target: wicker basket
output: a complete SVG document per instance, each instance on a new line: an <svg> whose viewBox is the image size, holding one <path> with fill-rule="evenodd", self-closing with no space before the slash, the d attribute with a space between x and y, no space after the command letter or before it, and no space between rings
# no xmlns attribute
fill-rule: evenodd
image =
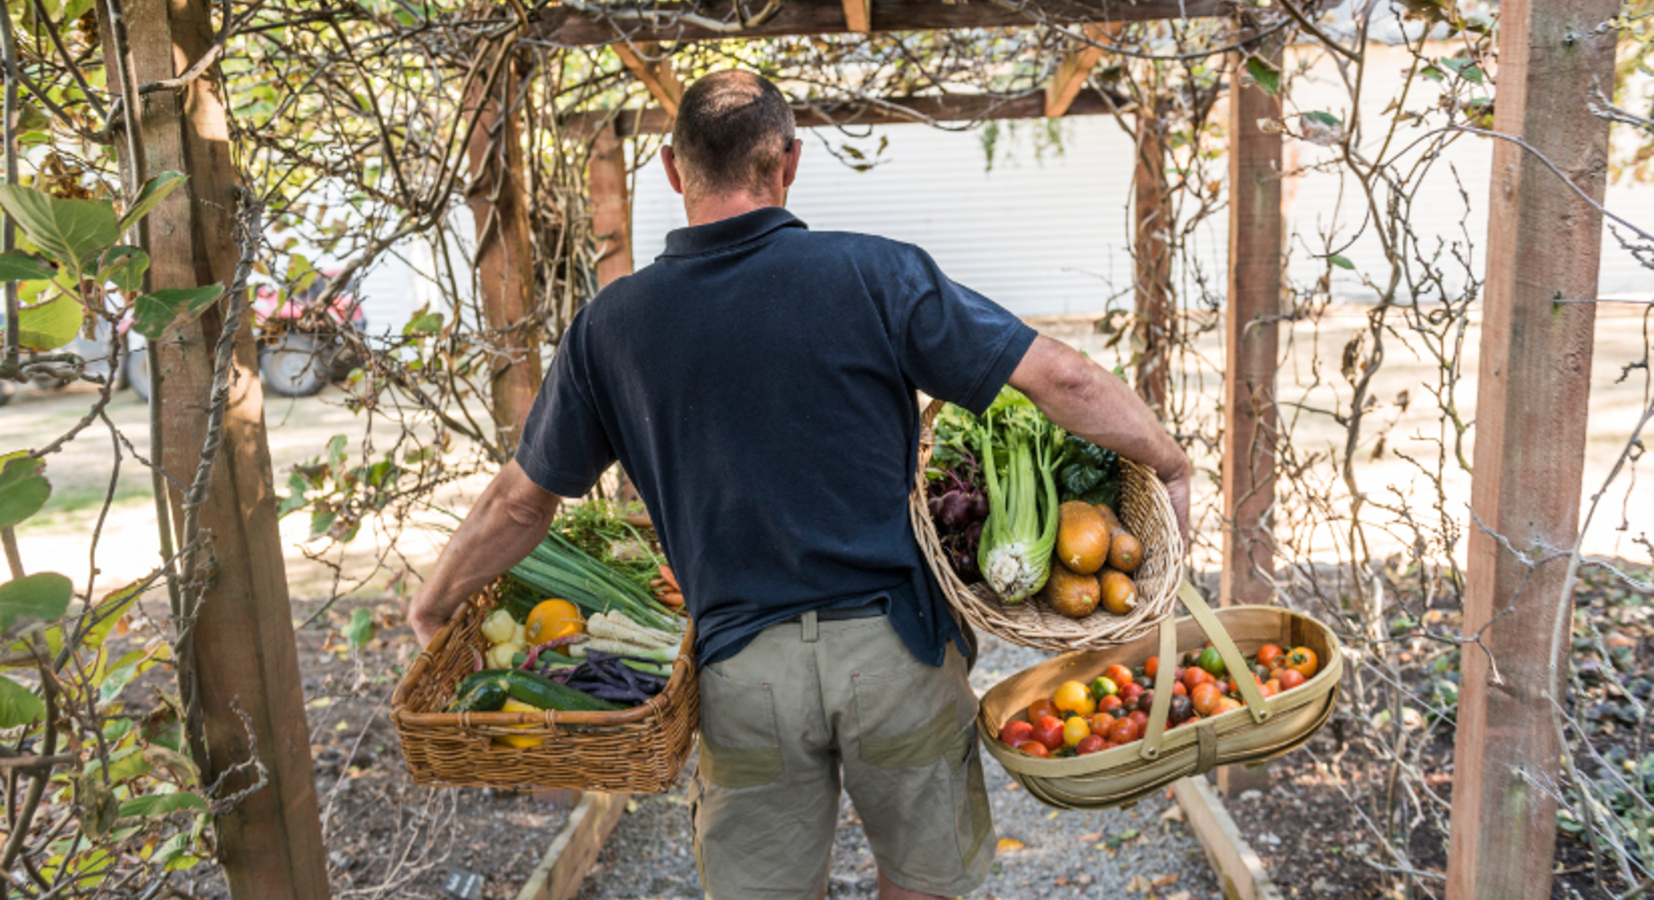
<svg viewBox="0 0 1654 900"><path fill-rule="evenodd" d="M528 789L569 789L643 793L662 792L672 787L688 757L699 720L699 692L692 651L693 628L685 635L684 645L663 691L638 708L611 712L441 712L454 698L455 684L474 667L474 652L488 648L480 632L481 622L496 603L497 583L470 600L461 614L448 623L417 658L394 692L392 713L408 768L417 784ZM544 737L539 747L517 748L496 745L492 738L502 735Z"/></svg>
<svg viewBox="0 0 1654 900"><path fill-rule="evenodd" d="M925 470L933 448L935 418L944 406L943 401L932 401L923 414L917 481L910 498L910 511L916 536L948 601L975 627L1014 643L1062 652L1115 646L1142 636L1171 616L1178 585L1183 579L1183 546L1175 512L1164 486L1149 468L1122 458L1120 499L1115 511L1129 532L1139 539L1144 549L1144 561L1133 577L1138 589L1138 606L1123 617L1101 609L1081 619L1067 618L1034 598L1015 604L1004 603L984 582L968 586L955 574L930 516L927 504Z"/></svg>
<svg viewBox="0 0 1654 900"><path fill-rule="evenodd" d="M1326 723L1335 705L1342 667L1341 646L1331 630L1308 616L1275 607L1240 606L1211 611L1186 582L1179 595L1193 616L1163 623L1159 633L1111 650L1069 653L1019 673L989 690L982 700L978 720L985 747L1030 794L1047 805L1067 809L1099 809L1130 804L1177 779L1205 772L1215 766L1266 760L1300 746ZM1172 660L1183 650L1201 646L1209 638L1232 671L1249 671L1240 653L1253 653L1265 643L1310 647L1321 661L1321 668L1305 684L1264 699L1251 679L1237 679L1247 706L1166 731L1174 666L1161 664L1154 688L1156 698L1142 740L1121 747L1066 759L1038 759L1003 745L995 737L1006 722L1025 715L1026 707L1036 699L1050 697L1061 683L1071 680L1089 681L1111 664L1135 665L1153 655Z"/></svg>

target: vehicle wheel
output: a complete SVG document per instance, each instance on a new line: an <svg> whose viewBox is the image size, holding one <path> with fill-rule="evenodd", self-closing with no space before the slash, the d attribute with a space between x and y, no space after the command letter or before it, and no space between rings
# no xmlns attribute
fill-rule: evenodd
<svg viewBox="0 0 1654 900"><path fill-rule="evenodd" d="M278 395L289 397L309 397L320 391L327 384L324 361L320 359L315 343L309 335L288 333L282 336L277 343L264 349L260 355L260 371L265 384Z"/></svg>
<svg viewBox="0 0 1654 900"><path fill-rule="evenodd" d="M123 365L126 379L138 397L147 403L151 396L151 385L148 367L147 349L143 346L137 346L128 356Z"/></svg>

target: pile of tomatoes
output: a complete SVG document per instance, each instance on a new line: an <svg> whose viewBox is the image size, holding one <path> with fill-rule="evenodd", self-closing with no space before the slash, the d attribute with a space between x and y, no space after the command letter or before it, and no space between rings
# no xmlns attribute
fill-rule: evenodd
<svg viewBox="0 0 1654 900"><path fill-rule="evenodd" d="M1071 680L1060 685L1052 697L1037 700L1026 709L1026 718L1014 718L1003 726L998 737L1001 742L1035 757L1063 757L1088 754L1136 742L1143 736L1154 700L1153 683L1159 672L1159 657L1151 657L1137 670L1114 664L1088 684ZM1168 729L1244 707L1238 685L1216 648L1209 644L1205 648L1185 653L1174 674L1173 693L1168 709ZM1319 661L1313 649L1264 644L1250 660L1251 675L1264 698L1302 685L1318 671Z"/></svg>

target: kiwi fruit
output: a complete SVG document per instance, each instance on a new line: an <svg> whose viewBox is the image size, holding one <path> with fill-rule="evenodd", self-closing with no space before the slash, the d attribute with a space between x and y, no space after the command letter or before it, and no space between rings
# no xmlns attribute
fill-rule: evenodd
<svg viewBox="0 0 1654 900"><path fill-rule="evenodd" d="M1112 531L1096 507L1081 501L1069 501L1059 506L1059 522L1056 543L1057 559L1075 573L1090 575L1105 566L1112 544Z"/></svg>
<svg viewBox="0 0 1654 900"><path fill-rule="evenodd" d="M1100 586L1098 578L1093 575L1073 572L1060 563L1052 566L1051 573L1039 595L1053 609L1060 614L1072 618L1082 618L1092 613L1098 605L1100 598Z"/></svg>
<svg viewBox="0 0 1654 900"><path fill-rule="evenodd" d="M1116 615L1127 615L1136 607L1138 599L1136 587L1130 576L1123 572L1110 569L1104 571L1100 581L1102 606L1109 612Z"/></svg>
<svg viewBox="0 0 1654 900"><path fill-rule="evenodd" d="M1109 567L1128 574L1133 573L1139 568L1143 559L1143 549L1141 543L1133 536L1121 530L1112 536L1107 562Z"/></svg>

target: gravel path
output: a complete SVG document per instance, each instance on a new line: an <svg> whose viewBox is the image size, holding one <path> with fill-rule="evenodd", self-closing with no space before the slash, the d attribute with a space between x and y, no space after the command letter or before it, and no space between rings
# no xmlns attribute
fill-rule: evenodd
<svg viewBox="0 0 1654 900"><path fill-rule="evenodd" d="M1176 805L1159 792L1132 809L1095 812L1054 811L1029 798L990 755L984 753L985 775L1001 845L991 875L983 887L969 896L975 900L1034 900L1082 897L1173 900L1215 900L1222 895L1199 843L1185 827ZM672 900L704 897L693 861L687 807L681 787L672 793L636 799L628 809L583 886L579 900ZM842 804L829 892L830 900L870 900L877 895L874 861L848 798ZM1005 677L1047 658L1042 651L1010 645L985 636L972 684L981 692Z"/></svg>

